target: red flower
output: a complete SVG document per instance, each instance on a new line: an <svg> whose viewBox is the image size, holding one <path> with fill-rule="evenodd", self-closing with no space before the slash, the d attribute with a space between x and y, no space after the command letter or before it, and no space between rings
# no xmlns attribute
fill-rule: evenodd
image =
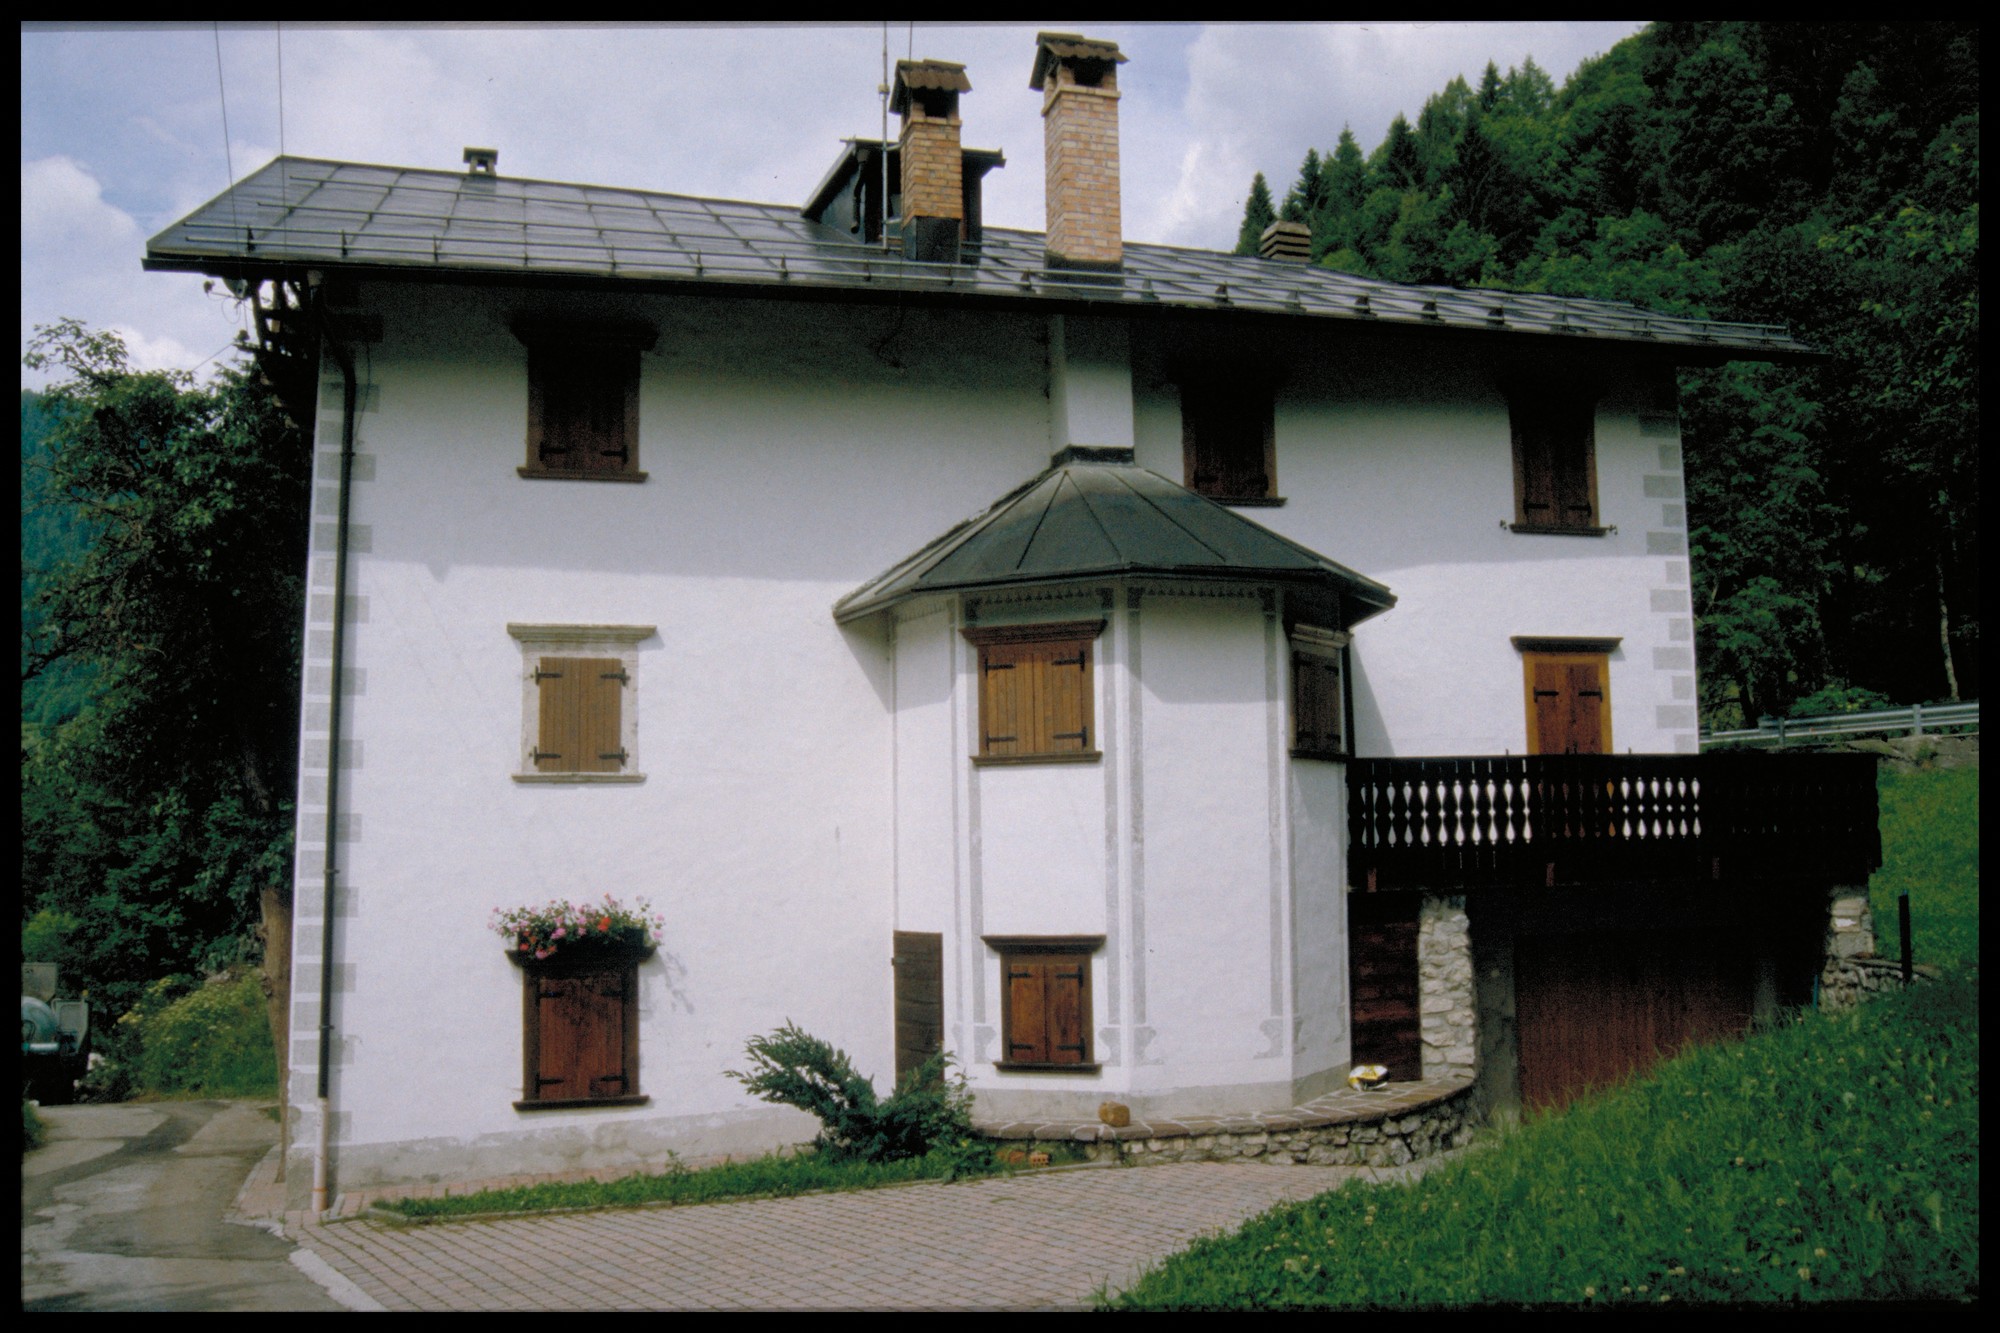
<svg viewBox="0 0 2000 1333"><path fill-rule="evenodd" d="M608 916L600 919L598 925L598 929L602 932L608 932L611 927L611 921Z"/></svg>

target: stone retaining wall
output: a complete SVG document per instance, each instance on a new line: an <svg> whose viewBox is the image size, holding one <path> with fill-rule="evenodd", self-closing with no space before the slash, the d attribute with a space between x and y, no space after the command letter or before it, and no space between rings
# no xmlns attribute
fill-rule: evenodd
<svg viewBox="0 0 2000 1333"><path fill-rule="evenodd" d="M1818 984L1817 1006L1824 1011L1849 1010L1874 995L1903 990L1900 962L1876 956L1876 937L1866 887L1836 887L1830 891L1823 965ZM1913 969L1913 981L1935 977L1935 970L1919 965Z"/></svg>
<svg viewBox="0 0 2000 1333"><path fill-rule="evenodd" d="M1878 994L1900 992L1904 987L1899 960L1870 957L1829 958L1820 976L1818 1008L1828 1011L1845 1011ZM1924 964L1913 967L1913 984L1935 978L1936 971Z"/></svg>
<svg viewBox="0 0 2000 1333"><path fill-rule="evenodd" d="M1021 1122L977 1125L980 1136L1003 1141L1060 1142L1081 1145L1093 1159L1138 1164L1202 1161L1268 1162L1274 1164L1396 1166L1470 1143L1478 1121L1469 1079L1437 1078L1366 1092L1343 1089L1284 1112L1225 1118L1141 1122L1115 1127L1097 1122Z"/></svg>

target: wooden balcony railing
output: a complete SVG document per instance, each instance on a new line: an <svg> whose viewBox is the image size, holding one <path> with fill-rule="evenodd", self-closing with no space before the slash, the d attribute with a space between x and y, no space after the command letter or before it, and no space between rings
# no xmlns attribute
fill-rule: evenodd
<svg viewBox="0 0 2000 1333"><path fill-rule="evenodd" d="M1721 753L1713 754L1361 759L1348 762L1349 883L1358 890L1467 889L1503 885L1569 885L1620 881L1784 877L1862 884L1880 863L1874 757L1867 755Z"/></svg>

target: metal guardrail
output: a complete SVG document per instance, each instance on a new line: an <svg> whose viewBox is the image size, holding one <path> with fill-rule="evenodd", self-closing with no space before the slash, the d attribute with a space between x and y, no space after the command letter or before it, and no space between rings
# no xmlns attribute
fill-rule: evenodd
<svg viewBox="0 0 2000 1333"><path fill-rule="evenodd" d="M1701 733L1701 746L1736 744L1783 746L1795 742L1862 735L1889 734L1915 736L1945 734L1977 735L1979 722L1979 705L1977 700L1955 704L1915 705L1905 708L1801 718L1763 718L1755 729Z"/></svg>

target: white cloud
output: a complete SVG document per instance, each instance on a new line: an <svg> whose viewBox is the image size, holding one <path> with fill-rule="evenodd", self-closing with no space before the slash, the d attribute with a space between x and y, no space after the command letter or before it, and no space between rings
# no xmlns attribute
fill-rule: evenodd
<svg viewBox="0 0 2000 1333"><path fill-rule="evenodd" d="M28 256L32 254L59 261L64 252L101 249L140 241L139 228L130 216L104 201L102 185L71 157L55 156L21 164L21 184L24 275Z"/></svg>
<svg viewBox="0 0 2000 1333"><path fill-rule="evenodd" d="M140 266L145 237L136 220L104 199L102 183L71 157L55 156L22 163L22 345L25 350L34 326L73 316L94 328L116 330L125 338L135 366L144 369L188 368L228 344L240 323L234 303L201 294L199 277L142 273ZM24 371L23 384L37 388L49 382L48 374Z"/></svg>

